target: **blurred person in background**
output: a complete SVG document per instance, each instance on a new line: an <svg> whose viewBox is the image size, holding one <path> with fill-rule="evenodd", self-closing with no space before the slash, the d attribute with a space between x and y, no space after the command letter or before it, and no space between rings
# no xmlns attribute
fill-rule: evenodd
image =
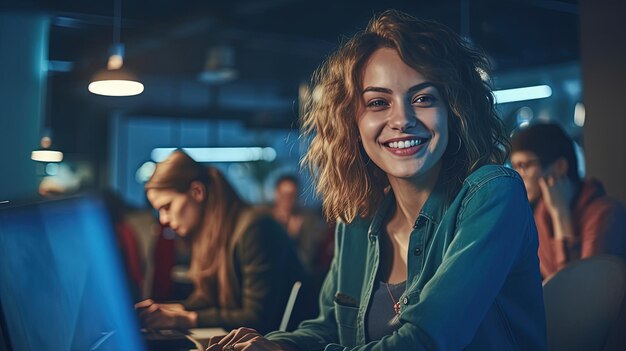
<svg viewBox="0 0 626 351"><path fill-rule="evenodd" d="M159 329L184 329L196 327L219 327L227 329L242 325L251 326L267 332L278 328L293 282L305 280L305 272L283 228L269 216L254 210L242 200L220 172L216 168L203 166L178 149L157 166L155 172L145 186L150 203L158 211L161 224L169 227L190 243L192 252L189 274L195 289L188 299L178 304L162 304L149 299L134 305L139 311L143 327Z"/></svg>
<svg viewBox="0 0 626 351"><path fill-rule="evenodd" d="M275 181L275 200L270 210L273 216L285 229L296 247L299 257L311 278L311 283L306 290L300 292L300 312L303 317L312 318L318 314L317 299L321 286L329 268L332 257L328 257L323 250L327 249L328 245L325 241L329 239L327 235L329 230L332 230L322 217L321 211L300 206L299 199L299 180L294 174L284 174Z"/></svg>
<svg viewBox="0 0 626 351"><path fill-rule="evenodd" d="M297 247L299 257L309 271L313 273L319 271L320 259L320 251L327 227L321 216L310 210L302 208L299 204L299 182L297 177L293 175L287 174L279 177L275 184L275 200L272 209L272 215L285 229Z"/></svg>
<svg viewBox="0 0 626 351"><path fill-rule="evenodd" d="M570 262L598 254L614 254L626 259L626 213L621 203L607 195L600 181L593 179L581 179L578 172L578 165L573 141L557 124L536 124L520 130L513 136L510 160L512 167L522 175L527 192L528 200L534 209L534 215L539 237L539 254L541 271L544 278L548 278Z"/></svg>

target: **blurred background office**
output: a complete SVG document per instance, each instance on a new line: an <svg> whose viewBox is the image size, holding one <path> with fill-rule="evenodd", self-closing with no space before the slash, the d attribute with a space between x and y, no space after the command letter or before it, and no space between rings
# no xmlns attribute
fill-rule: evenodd
<svg viewBox="0 0 626 351"><path fill-rule="evenodd" d="M297 120L311 73L341 40L339 33L351 34L373 13L393 7L419 17L433 19L446 24L486 51L494 66L492 79L499 111L509 132L537 121L556 122L578 143L585 174L602 179L608 193L626 203L626 163L624 159L626 122L622 104L626 91L626 29L623 23L626 7L624 1L550 0L358 1L248 0L226 1L155 1L139 0L43 1L0 1L0 201L92 190L113 189L131 209L128 222L137 233L142 260L150 262L151 251L169 246L154 241L164 236L148 209L143 186L156 165L175 148L185 148L195 160L220 168L246 201L256 204L273 203L275 181L287 173L298 177L299 202L304 208L320 209L306 174L297 165L306 141L299 139ZM125 96L106 96L123 94L119 87L108 93L96 84L104 76L131 81ZM154 265L147 264L144 273L147 296L155 286ZM159 294L175 290L156 284ZM177 265L177 258L172 258L167 268Z"/></svg>

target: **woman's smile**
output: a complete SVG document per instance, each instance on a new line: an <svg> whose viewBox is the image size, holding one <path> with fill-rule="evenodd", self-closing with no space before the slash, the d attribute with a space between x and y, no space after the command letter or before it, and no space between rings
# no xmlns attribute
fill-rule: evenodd
<svg viewBox="0 0 626 351"><path fill-rule="evenodd" d="M399 156L411 156L426 148L427 148L427 143L431 138L405 137L402 138L395 138L383 143L383 147L384 146L393 154Z"/></svg>

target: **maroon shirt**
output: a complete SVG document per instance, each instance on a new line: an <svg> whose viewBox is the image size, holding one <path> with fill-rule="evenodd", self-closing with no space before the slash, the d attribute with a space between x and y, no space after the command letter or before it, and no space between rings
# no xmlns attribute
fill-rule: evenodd
<svg viewBox="0 0 626 351"><path fill-rule="evenodd" d="M575 240L570 242L555 240L553 230L552 220L545 204L540 200L535 209L534 213L539 239L539 255L542 277L547 278L561 269L568 263L575 260L592 256L598 254L614 254L626 259L626 211L620 202L613 198L607 196L602 185L599 181L591 179L583 182L578 196L575 200L572 212L573 227Z"/></svg>

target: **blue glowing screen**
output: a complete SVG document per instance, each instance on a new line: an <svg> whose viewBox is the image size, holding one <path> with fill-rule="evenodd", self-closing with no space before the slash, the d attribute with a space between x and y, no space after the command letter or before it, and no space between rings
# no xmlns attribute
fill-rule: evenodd
<svg viewBox="0 0 626 351"><path fill-rule="evenodd" d="M144 346L128 289L114 232L103 204L95 198L83 197L9 208L0 209L0 301L5 325L13 350L143 350Z"/></svg>

